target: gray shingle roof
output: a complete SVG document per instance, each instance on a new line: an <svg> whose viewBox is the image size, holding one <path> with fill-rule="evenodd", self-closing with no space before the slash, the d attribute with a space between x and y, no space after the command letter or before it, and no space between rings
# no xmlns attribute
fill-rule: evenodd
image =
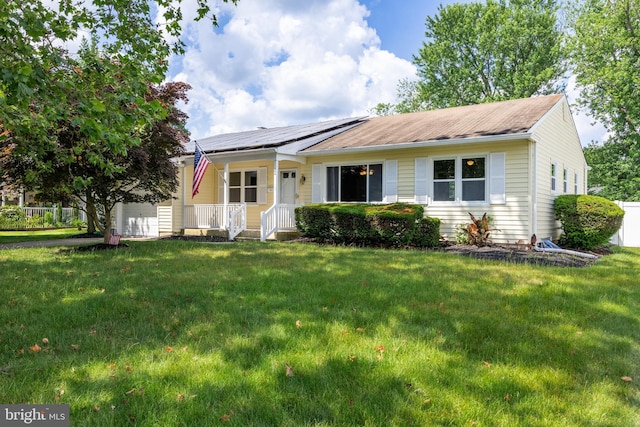
<svg viewBox="0 0 640 427"><path fill-rule="evenodd" d="M526 133L564 96L559 94L506 101L466 106L389 116L371 118L361 125L303 150L304 153L353 148L389 146L408 143L473 138L485 136L519 134Z"/></svg>

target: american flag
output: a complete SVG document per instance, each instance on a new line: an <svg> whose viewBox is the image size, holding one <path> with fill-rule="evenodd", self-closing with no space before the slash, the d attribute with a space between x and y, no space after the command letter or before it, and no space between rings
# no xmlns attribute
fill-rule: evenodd
<svg viewBox="0 0 640 427"><path fill-rule="evenodd" d="M194 164L194 168L192 188L192 198L199 193L199 187L208 166L209 166L210 162L202 153L198 145L196 143L195 149Z"/></svg>

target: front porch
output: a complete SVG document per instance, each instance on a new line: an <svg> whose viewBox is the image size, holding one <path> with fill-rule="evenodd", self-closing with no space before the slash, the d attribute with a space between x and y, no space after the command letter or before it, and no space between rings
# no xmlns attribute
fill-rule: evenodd
<svg viewBox="0 0 640 427"><path fill-rule="evenodd" d="M265 241L269 239L284 240L290 239L291 234L296 232L295 215L295 209L299 204L280 204L271 206L267 211L260 212L260 229L248 229L247 224L247 204L204 204L188 205L184 207L184 213L183 234L203 234L206 229L206 234L219 235L225 235L230 241L239 238L250 238Z"/></svg>

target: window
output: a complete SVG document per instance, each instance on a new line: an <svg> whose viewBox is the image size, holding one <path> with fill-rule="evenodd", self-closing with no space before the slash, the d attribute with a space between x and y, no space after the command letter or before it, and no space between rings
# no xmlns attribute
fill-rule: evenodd
<svg viewBox="0 0 640 427"><path fill-rule="evenodd" d="M485 201L485 175L485 158L470 158L466 159L462 158L462 201Z"/></svg>
<svg viewBox="0 0 640 427"><path fill-rule="evenodd" d="M258 171L254 170L245 171L229 172L229 202L234 203L257 203L258 183Z"/></svg>
<svg viewBox="0 0 640 427"><path fill-rule="evenodd" d="M555 163L552 163L551 166L551 190L552 192L556 192L556 179L557 167Z"/></svg>
<svg viewBox="0 0 640 427"><path fill-rule="evenodd" d="M433 200L440 202L454 202L458 200L465 202L482 202L486 200L486 161L485 157L459 157L456 159L433 160Z"/></svg>
<svg viewBox="0 0 640 427"><path fill-rule="evenodd" d="M438 160L434 162L434 201L455 201L455 160Z"/></svg>
<svg viewBox="0 0 640 427"><path fill-rule="evenodd" d="M568 171L565 167L565 169L563 169L563 193L565 193L565 195L568 191Z"/></svg>
<svg viewBox="0 0 640 427"><path fill-rule="evenodd" d="M378 202L383 200L383 187L382 164L362 164L360 165L330 166L326 168L326 200L330 202L340 201L341 202Z"/></svg>
<svg viewBox="0 0 640 427"><path fill-rule="evenodd" d="M574 194L578 194L579 192L579 174L577 173L575 173L574 178Z"/></svg>

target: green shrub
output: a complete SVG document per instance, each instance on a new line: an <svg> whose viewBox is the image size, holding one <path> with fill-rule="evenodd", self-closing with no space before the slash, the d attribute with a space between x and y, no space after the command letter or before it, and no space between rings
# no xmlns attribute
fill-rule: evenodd
<svg viewBox="0 0 640 427"><path fill-rule="evenodd" d="M22 208L18 206L0 206L0 229L20 229L25 227L26 214Z"/></svg>
<svg viewBox="0 0 640 427"><path fill-rule="evenodd" d="M327 208L328 205L306 205L308 206L297 207L295 210L295 219L298 230L305 236L326 240L331 238L333 227L334 229L331 213Z"/></svg>
<svg viewBox="0 0 640 427"><path fill-rule="evenodd" d="M54 224L53 212L49 211L46 211L44 214L44 225L46 226L50 226Z"/></svg>
<svg viewBox="0 0 640 427"><path fill-rule="evenodd" d="M333 205L328 208L331 214L333 222L332 239L337 243L353 244L362 245L369 244L374 238L375 234L371 226L370 219L365 211L364 205L353 204L347 205Z"/></svg>
<svg viewBox="0 0 640 427"><path fill-rule="evenodd" d="M412 243L416 246L433 248L438 247L440 239L440 219L429 217L421 218L417 221Z"/></svg>
<svg viewBox="0 0 640 427"><path fill-rule="evenodd" d="M323 241L344 244L368 245L372 244L397 247L416 244L416 233L421 233L417 240L420 246L429 246L433 240L433 236L424 237L422 233L432 233L433 226L422 226L420 222L425 214L422 206L403 203L395 203L384 205L356 204L321 204L309 205L296 208L295 213L297 228L303 235ZM439 221L438 221L436 242L435 247L439 239Z"/></svg>
<svg viewBox="0 0 640 427"><path fill-rule="evenodd" d="M389 246L404 246L410 244L413 240L417 219L414 214L400 213L389 211L381 211L370 215L372 227L377 233L378 240L381 244Z"/></svg>
<svg viewBox="0 0 640 427"><path fill-rule="evenodd" d="M607 243L620 227L622 223L624 212L621 208L611 201L602 197L586 195L562 195L555 199L554 208L555 216L562 224L563 233L560 239L560 245L572 248L583 249L591 249Z"/></svg>
<svg viewBox="0 0 640 427"><path fill-rule="evenodd" d="M45 212L45 217L35 214L37 215L33 215L30 217L26 218L25 224L25 228L42 228L46 226L45 221L46 223L46 214Z"/></svg>

